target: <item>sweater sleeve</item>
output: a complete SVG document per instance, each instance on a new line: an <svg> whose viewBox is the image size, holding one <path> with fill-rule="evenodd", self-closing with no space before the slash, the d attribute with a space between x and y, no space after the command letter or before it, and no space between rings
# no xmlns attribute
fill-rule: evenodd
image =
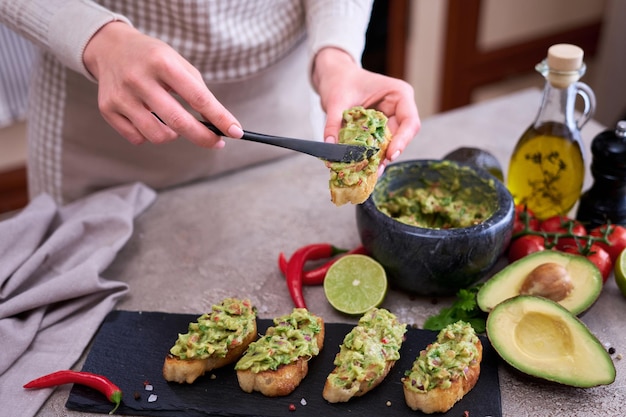
<svg viewBox="0 0 626 417"><path fill-rule="evenodd" d="M365 37L371 15L373 0L307 0L305 4L306 8L306 21L310 54L309 71L310 75L315 56L320 50L326 47L335 47L346 51L360 65L365 43Z"/></svg>
<svg viewBox="0 0 626 417"><path fill-rule="evenodd" d="M83 58L84 49L91 38L101 27L113 21L121 21L131 24L129 20L123 16L112 12L89 0L24 0L20 1L10 0L0 0L0 20L13 30L30 40L36 45L56 56L61 63L91 80L96 81L84 65Z"/></svg>

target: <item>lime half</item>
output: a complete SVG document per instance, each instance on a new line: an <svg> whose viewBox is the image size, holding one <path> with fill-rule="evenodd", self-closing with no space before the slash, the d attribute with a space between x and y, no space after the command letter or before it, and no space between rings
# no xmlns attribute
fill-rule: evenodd
<svg viewBox="0 0 626 417"><path fill-rule="evenodd" d="M626 296L626 249L621 252L616 260L614 267L614 275L616 283L623 295Z"/></svg>
<svg viewBox="0 0 626 417"><path fill-rule="evenodd" d="M363 314L373 307L377 307L383 302L388 286L385 270L378 262L369 256L358 254L342 256L328 270L323 283L325 295L329 303L337 310L346 314L355 315Z"/></svg>

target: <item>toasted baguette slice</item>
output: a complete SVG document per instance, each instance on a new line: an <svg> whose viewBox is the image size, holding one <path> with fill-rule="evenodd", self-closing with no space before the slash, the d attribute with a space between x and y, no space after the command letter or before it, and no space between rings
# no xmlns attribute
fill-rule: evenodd
<svg viewBox="0 0 626 417"><path fill-rule="evenodd" d="M433 375L426 376L437 386L429 389L412 389L410 385L419 384L412 373L403 379L403 389L406 403L413 411L418 410L427 414L447 412L474 387L480 375L480 365L482 358L482 345L480 341L474 334L472 328L470 336L472 340L464 340L465 347L461 346L460 349L467 348L467 344L473 345L474 349L469 362L456 368L445 368L450 375L450 385L446 386L439 383ZM435 348L443 352L456 349L449 343L458 343L459 336L458 332L462 327L457 326L454 331L456 338L438 338L438 342L428 346L426 350L422 351L417 359L412 370L416 370L417 362L426 358ZM440 335L453 328L449 326L440 333ZM448 333L449 337L453 333Z"/></svg>
<svg viewBox="0 0 626 417"><path fill-rule="evenodd" d="M378 168L386 153L387 148L391 140L391 133L386 125L387 119L385 115L377 111L360 107L355 107L344 112L344 125L341 129L338 142L349 144L359 144L378 147L379 151L369 159L352 163L336 163L326 162L331 171L331 178L329 182L331 200L337 207L347 203L358 204L363 203L373 191L378 179ZM368 130L364 130L364 126L368 127Z"/></svg>
<svg viewBox="0 0 626 417"><path fill-rule="evenodd" d="M171 353L166 356L163 368L163 375L166 380L172 382L184 383L185 382L191 384L199 377L209 371L223 367L236 361L243 355L249 344L256 340L257 336L256 322L253 327L244 339L240 343L229 349L225 356L213 356L203 359L181 359L171 354Z"/></svg>
<svg viewBox="0 0 626 417"><path fill-rule="evenodd" d="M168 381L182 383L192 383L207 372L227 365L236 361L242 356L249 344L256 340L257 336L256 314L249 300L240 300L233 298L226 298L221 304L213 306L211 313L200 316L197 322L189 324L189 333L180 336L176 344L166 356L163 367L163 376ZM205 333L201 329L200 322L204 322L202 328L209 328ZM233 328L232 324L233 320L238 324ZM227 324L225 320L229 320L231 324ZM214 334L207 334L207 332L214 332Z"/></svg>
<svg viewBox="0 0 626 417"><path fill-rule="evenodd" d="M346 335L334 362L336 366L327 378L323 391L323 398L332 403L346 402L355 397L362 396L376 387L383 381L399 358L399 351L403 341L407 325L399 323L395 315L386 310L374 308L366 313L359 321L358 325Z"/></svg>
<svg viewBox="0 0 626 417"><path fill-rule="evenodd" d="M324 339L324 324L322 319L309 313L304 309L295 309L293 314L308 315L308 319L301 316L304 320L297 323L298 328L311 338L312 347L309 355L295 357L291 362L278 365L275 369L267 369L261 370L250 364L245 355L236 366L236 371L239 385L243 391L249 393L257 391L268 397L286 396L295 390L308 373L308 362L312 357L317 355L323 347ZM287 342L286 333L281 323L284 325L286 316L274 320L278 327L269 327L266 335L250 346L249 350L246 355L256 356L259 352L268 353L272 344L280 340L280 343ZM311 333L303 327L308 327L307 320L314 320L317 332ZM292 324L296 322L290 320Z"/></svg>
<svg viewBox="0 0 626 417"><path fill-rule="evenodd" d="M358 397L363 395L370 391L379 385L386 377L395 364L396 360L387 360L381 372L372 370L366 374L367 376L361 381L356 380L343 386L336 386L327 379L323 389L323 398L332 403L347 402L354 397ZM336 375L339 368L335 368L331 373L331 375Z"/></svg>

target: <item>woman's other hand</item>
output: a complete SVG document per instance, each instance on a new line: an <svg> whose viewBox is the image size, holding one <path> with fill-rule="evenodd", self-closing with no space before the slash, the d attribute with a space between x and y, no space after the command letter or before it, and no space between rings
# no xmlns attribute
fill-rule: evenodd
<svg viewBox="0 0 626 417"><path fill-rule="evenodd" d="M214 96L205 85L199 72L187 61L166 43L143 34L134 28L122 22L112 22L101 28L91 39L85 49L83 57L86 67L98 81L98 106L103 117L112 127L133 144L140 144L146 141L158 144L171 141L181 136L202 147L223 147L224 141L201 124L171 95L175 93L208 120L232 137L240 137L243 133L239 122ZM151 112L158 115L163 124Z"/></svg>
<svg viewBox="0 0 626 417"><path fill-rule="evenodd" d="M316 55L313 73L313 83L321 98L321 104L327 115L324 137L326 141L335 141L341 126L343 111L351 107L360 105L366 108L374 108L384 113L389 118L388 125L394 137L387 150L384 164L397 158L419 131L421 125L415 100L413 88L405 81L365 70L355 63L349 54L339 49L333 48L324 48Z"/></svg>

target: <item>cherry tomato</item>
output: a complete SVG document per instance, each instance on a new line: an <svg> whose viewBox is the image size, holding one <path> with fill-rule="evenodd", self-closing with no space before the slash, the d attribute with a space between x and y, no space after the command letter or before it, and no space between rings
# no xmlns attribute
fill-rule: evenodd
<svg viewBox="0 0 626 417"><path fill-rule="evenodd" d="M545 250L544 238L542 236L534 235L524 235L515 239L510 245L508 251L508 256L509 264L524 257L532 253Z"/></svg>
<svg viewBox="0 0 626 417"><path fill-rule="evenodd" d="M553 216L542 221L539 227L540 231L544 231L548 233L557 233L570 234L576 236L587 236L587 231L583 224L577 220L571 219L565 216ZM576 246L576 243L573 238L568 238L560 237L555 243L553 239L549 239L548 246L556 243L558 249L567 246Z"/></svg>
<svg viewBox="0 0 626 417"><path fill-rule="evenodd" d="M578 248L583 248L587 245L587 241L582 239L578 239L575 237L559 237L555 243L553 247L558 250L562 250L569 247Z"/></svg>
<svg viewBox="0 0 626 417"><path fill-rule="evenodd" d="M608 252L603 249L603 248L596 244L592 244L590 247L587 255L582 255L578 247L572 246L568 246L561 249L564 252L570 253L582 256L586 256L591 262L595 264L598 269L599 269L603 279L604 284L605 283L613 269L613 264L610 257Z"/></svg>
<svg viewBox="0 0 626 417"><path fill-rule="evenodd" d="M590 233L591 236L598 237L604 237L605 233L609 244L602 242L596 242L596 244L608 252L612 262L615 263L618 256L626 247L626 227L610 224L612 225L604 225L594 228ZM609 233L607 234L607 228Z"/></svg>
<svg viewBox="0 0 626 417"><path fill-rule="evenodd" d="M586 230L583 224L575 219L571 219L565 216L553 216L541 222L540 226L540 230L552 233L570 233L576 236L586 236L587 234Z"/></svg>
<svg viewBox="0 0 626 417"><path fill-rule="evenodd" d="M540 221L535 217L534 213L523 204L519 204L515 206L515 216L513 230L513 234L520 233L525 229L526 225L526 221L528 221L528 229L535 231L539 230Z"/></svg>

